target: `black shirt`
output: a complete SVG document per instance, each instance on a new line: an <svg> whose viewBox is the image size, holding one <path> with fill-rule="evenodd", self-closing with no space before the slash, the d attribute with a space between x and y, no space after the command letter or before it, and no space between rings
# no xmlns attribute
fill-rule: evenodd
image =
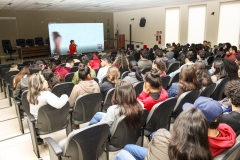
<svg viewBox="0 0 240 160"><path fill-rule="evenodd" d="M115 84L108 82L110 81L106 81L101 85L100 90L102 94L103 101L104 101L108 91L116 86L115 85Z"/></svg>
<svg viewBox="0 0 240 160"><path fill-rule="evenodd" d="M233 112L229 112L228 114L223 114L220 120L220 123L225 123L229 125L235 132L237 136L240 134L240 113L236 111L231 111Z"/></svg>

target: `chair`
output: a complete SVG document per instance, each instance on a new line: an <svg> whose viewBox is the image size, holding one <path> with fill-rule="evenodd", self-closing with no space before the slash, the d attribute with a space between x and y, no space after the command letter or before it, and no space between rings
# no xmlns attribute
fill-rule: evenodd
<svg viewBox="0 0 240 160"><path fill-rule="evenodd" d="M105 82L106 81L108 81L107 76L104 76L101 81L101 84Z"/></svg>
<svg viewBox="0 0 240 160"><path fill-rule="evenodd" d="M13 80L15 76L15 75L19 73L19 71L9 71L5 73L5 77L4 79L6 88L8 91L8 95L9 105L12 106L11 98L13 94L12 95Z"/></svg>
<svg viewBox="0 0 240 160"><path fill-rule="evenodd" d="M25 66L29 66L31 62L34 62L32 61L24 61L23 64Z"/></svg>
<svg viewBox="0 0 240 160"><path fill-rule="evenodd" d="M98 78L92 78L93 80L99 84L99 82Z"/></svg>
<svg viewBox="0 0 240 160"><path fill-rule="evenodd" d="M109 151L115 152L123 148L124 148L125 145L130 144L135 144L141 135L141 139L142 137L141 145L143 145L143 141L144 133L143 134L145 124L148 116L148 111L144 109L144 111L141 117L141 123L140 127L134 130L135 131L130 130L127 124L126 125L125 117L124 115L120 116L116 121L115 125L113 127L112 134L109 139Z"/></svg>
<svg viewBox="0 0 240 160"><path fill-rule="evenodd" d="M141 92L143 91L143 87L144 83L145 82L142 81L138 82L134 84L134 88L136 93L136 97L138 97Z"/></svg>
<svg viewBox="0 0 240 160"><path fill-rule="evenodd" d="M169 82L171 78L171 77L167 75L168 76L161 77L162 87L166 90L168 86Z"/></svg>
<svg viewBox="0 0 240 160"><path fill-rule="evenodd" d="M12 58L12 53L15 53L16 51L17 50L13 50L11 45L11 41L9 40L2 40L2 44L4 52L5 53L6 53L10 54L10 58L6 59L6 61L13 60L14 62L13 56Z"/></svg>
<svg viewBox="0 0 240 160"><path fill-rule="evenodd" d="M44 41L42 37L36 37L35 39L34 37L35 44L40 46L44 45Z"/></svg>
<svg viewBox="0 0 240 160"><path fill-rule="evenodd" d="M238 141L236 141L235 145L229 149L226 150L217 156L213 158L215 159L213 160L239 160L240 158L240 142Z"/></svg>
<svg viewBox="0 0 240 160"><path fill-rule="evenodd" d="M194 103L196 99L197 99L199 94L199 90L191 90L193 91L188 91L183 93L178 97L177 102L174 108L173 113L171 116L172 117L175 119L176 119L178 115L182 112L182 108L183 104L188 103L186 102L190 103Z"/></svg>
<svg viewBox="0 0 240 160"><path fill-rule="evenodd" d="M3 68L10 68L10 64L0 64L0 88L2 93L3 92L3 87L2 87L3 85L2 85L2 79L4 79L4 76L3 77L1 76L1 71ZM5 75L5 74L4 75Z"/></svg>
<svg viewBox="0 0 240 160"><path fill-rule="evenodd" d="M198 96L210 97L212 94L216 86L216 84L214 83L212 84L202 88L200 91L200 95Z"/></svg>
<svg viewBox="0 0 240 160"><path fill-rule="evenodd" d="M28 118L29 128L31 136L33 147L33 149L37 157L40 158L38 145L37 140L37 134L39 135L43 135L51 133L64 129L66 129L67 135L72 131L72 127L70 119L69 108L69 103L67 102L61 109L57 109L47 104L39 108L38 113L38 119L36 120L34 116L29 112L26 112Z"/></svg>
<svg viewBox="0 0 240 160"><path fill-rule="evenodd" d="M26 39L26 45L30 46L34 46L35 44L33 39Z"/></svg>
<svg viewBox="0 0 240 160"><path fill-rule="evenodd" d="M106 143L108 136L109 132L109 128L108 124L102 123L98 123L81 129L76 130L70 133L67 138L62 141L60 141L60 143L65 142L64 150L58 145L56 141L49 137L45 138L49 146L49 151L50 159L53 160L57 160L55 159L61 160L65 159L78 160L96 160L103 152L105 148L108 148L108 143ZM108 160L108 153L107 155L107 160Z"/></svg>
<svg viewBox="0 0 240 160"><path fill-rule="evenodd" d="M110 89L107 93L104 101L102 107L102 112L107 112L108 107L112 105L112 104L111 100L115 90L113 87L112 89Z"/></svg>
<svg viewBox="0 0 240 160"><path fill-rule="evenodd" d="M16 39L16 45L18 46L25 47L25 39Z"/></svg>
<svg viewBox="0 0 240 160"><path fill-rule="evenodd" d="M5 87L6 87L5 80L5 73L9 71L9 68L3 68L1 71L1 77L3 88L5 98L7 98L6 90Z"/></svg>
<svg viewBox="0 0 240 160"><path fill-rule="evenodd" d="M172 84L172 83L179 82L179 74L181 73L176 73L176 74L172 76L169 82L168 86L170 87Z"/></svg>
<svg viewBox="0 0 240 160"><path fill-rule="evenodd" d="M161 128L167 128L168 126L168 131L170 126L170 121L171 117L170 116L174 108L177 101L177 99L175 98L170 98L166 100L158 103L153 106L149 114L147 119L145 128L144 133L145 136L150 136L150 134L157 130Z"/></svg>
<svg viewBox="0 0 240 160"><path fill-rule="evenodd" d="M74 72L78 71L78 67L77 66L73 66L71 69L71 72Z"/></svg>
<svg viewBox="0 0 240 160"><path fill-rule="evenodd" d="M149 53L148 57L148 61L149 60L153 61L155 58L155 57L154 53Z"/></svg>
<svg viewBox="0 0 240 160"><path fill-rule="evenodd" d="M141 72L144 76L145 74L146 73L148 72L151 71L152 68L148 67L150 68L145 68L141 70Z"/></svg>
<svg viewBox="0 0 240 160"><path fill-rule="evenodd" d="M178 70L180 66L180 62L178 61L176 61L172 63L168 66L167 73L166 72L167 75L177 70L177 68Z"/></svg>
<svg viewBox="0 0 240 160"><path fill-rule="evenodd" d="M121 78L122 79L123 79L127 76L129 76L127 75L131 72L128 71L126 71L122 73Z"/></svg>
<svg viewBox="0 0 240 160"><path fill-rule="evenodd" d="M76 99L75 104L73 108L72 118L72 122L76 125L77 125L90 121L95 114L96 113L99 111L100 111L102 102L102 94L100 93L91 93L89 94L85 94L81 96L80 96Z"/></svg>
<svg viewBox="0 0 240 160"><path fill-rule="evenodd" d="M65 83L61 83L54 86L52 90L52 93L59 97L61 97L62 94L67 94L69 97L71 93L74 86L75 85L71 82L63 82Z"/></svg>
<svg viewBox="0 0 240 160"><path fill-rule="evenodd" d="M66 74L64 81L67 82L72 82L72 80L74 76L74 72L73 72Z"/></svg>
<svg viewBox="0 0 240 160"><path fill-rule="evenodd" d="M220 79L216 82L216 86L211 96L210 97L215 100L218 101L223 99L223 96L224 88L226 84L229 79L230 78L225 77L227 78Z"/></svg>

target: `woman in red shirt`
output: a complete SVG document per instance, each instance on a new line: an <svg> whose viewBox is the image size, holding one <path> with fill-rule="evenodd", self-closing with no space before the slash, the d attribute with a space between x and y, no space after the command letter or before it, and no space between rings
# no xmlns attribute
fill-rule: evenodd
<svg viewBox="0 0 240 160"><path fill-rule="evenodd" d="M75 44L74 40L71 40L70 43L69 48L69 52L70 54L74 54L76 50L77 45Z"/></svg>

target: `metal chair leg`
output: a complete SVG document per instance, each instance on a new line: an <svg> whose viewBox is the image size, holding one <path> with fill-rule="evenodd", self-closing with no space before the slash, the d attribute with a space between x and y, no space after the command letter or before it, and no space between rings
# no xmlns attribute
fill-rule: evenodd
<svg viewBox="0 0 240 160"><path fill-rule="evenodd" d="M11 93L10 85L7 85L8 95L9 96L7 96L9 101L9 105L12 106L11 96L10 91Z"/></svg>

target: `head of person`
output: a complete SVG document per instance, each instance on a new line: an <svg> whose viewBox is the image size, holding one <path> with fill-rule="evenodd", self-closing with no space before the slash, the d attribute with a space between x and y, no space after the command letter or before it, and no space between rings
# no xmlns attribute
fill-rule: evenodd
<svg viewBox="0 0 240 160"><path fill-rule="evenodd" d="M116 59L116 63L117 62L119 67L126 68L128 68L128 62L126 57L124 53L122 52L118 52Z"/></svg>
<svg viewBox="0 0 240 160"><path fill-rule="evenodd" d="M230 54L236 54L237 52L237 47L235 46L231 46L229 50Z"/></svg>
<svg viewBox="0 0 240 160"><path fill-rule="evenodd" d="M17 69L18 68L18 64L16 63L12 63L11 66L12 69Z"/></svg>
<svg viewBox="0 0 240 160"><path fill-rule="evenodd" d="M81 63L85 64L85 65L89 66L89 61L90 61L88 56L82 56L81 59Z"/></svg>
<svg viewBox="0 0 240 160"><path fill-rule="evenodd" d="M34 62L36 63L35 64L39 65L40 66L42 70L46 67L45 66L43 62L44 61L38 60Z"/></svg>
<svg viewBox="0 0 240 160"><path fill-rule="evenodd" d="M203 42L204 47L205 46L207 46L207 41L205 39Z"/></svg>
<svg viewBox="0 0 240 160"><path fill-rule="evenodd" d="M225 95L229 98L229 102L233 105L234 105L234 107L240 108L240 93L239 95L240 91L240 80L230 80L232 81L228 81L224 89L224 91Z"/></svg>
<svg viewBox="0 0 240 160"><path fill-rule="evenodd" d="M30 74L29 67L25 66L21 69L21 70L14 78L13 88L15 91L16 87L16 86L25 75L29 76Z"/></svg>
<svg viewBox="0 0 240 160"><path fill-rule="evenodd" d="M144 79L145 87L147 91L151 92L151 90L160 90L161 92L161 87L162 85L160 77L160 72L155 68L154 67L151 71L146 73Z"/></svg>
<svg viewBox="0 0 240 160"><path fill-rule="evenodd" d="M226 73L222 59L215 59L212 65L211 69L213 73L214 76L215 74L218 78L219 79L226 76Z"/></svg>
<svg viewBox="0 0 240 160"><path fill-rule="evenodd" d="M74 65L74 60L71 58L69 58L68 61L69 64L72 68Z"/></svg>
<svg viewBox="0 0 240 160"><path fill-rule="evenodd" d="M219 121L222 115L223 111L221 105L218 101L211 99L213 98L204 97L200 96L194 103L195 104L185 103L183 106L183 110L185 110L192 107L201 110L205 117L208 122L209 126L209 129L217 129L217 128L219 125Z"/></svg>
<svg viewBox="0 0 240 160"><path fill-rule="evenodd" d="M170 60L174 58L174 52L171 51L166 53L166 59L167 57L169 61Z"/></svg>
<svg viewBox="0 0 240 160"><path fill-rule="evenodd" d="M129 62L129 68L130 72L135 72L135 77L136 75L137 80L142 81L143 81L142 74L141 76L141 71L139 70L137 61L133 60Z"/></svg>
<svg viewBox="0 0 240 160"><path fill-rule="evenodd" d="M74 40L70 40L70 44L75 44L75 41Z"/></svg>
<svg viewBox="0 0 240 160"><path fill-rule="evenodd" d="M119 68L117 68L113 66L109 67L109 68L107 72L107 78L109 82L115 84L119 78L120 77L120 73L118 69Z"/></svg>
<svg viewBox="0 0 240 160"><path fill-rule="evenodd" d="M208 70L205 63L202 61L196 61L194 64L194 68L198 82L201 87L205 87L213 83L212 82L210 75L208 74Z"/></svg>
<svg viewBox="0 0 240 160"><path fill-rule="evenodd" d="M206 57L206 51L202 50L200 50L199 53L200 58L204 60Z"/></svg>
<svg viewBox="0 0 240 160"><path fill-rule="evenodd" d="M110 66L112 62L109 56L107 55L103 55L101 58L101 65L102 67L109 66Z"/></svg>
<svg viewBox="0 0 240 160"><path fill-rule="evenodd" d="M93 60L93 53L89 53L88 56L89 60Z"/></svg>
<svg viewBox="0 0 240 160"><path fill-rule="evenodd" d="M53 74L52 70L46 69L45 68L42 72L42 74L46 81L49 81L51 77Z"/></svg>
<svg viewBox="0 0 240 160"><path fill-rule="evenodd" d="M223 45L220 43L218 46L218 51L223 51Z"/></svg>
<svg viewBox="0 0 240 160"><path fill-rule="evenodd" d="M153 61L152 68L156 68L160 73L161 74L167 70L167 68L165 62L164 62L159 58L157 58Z"/></svg>
<svg viewBox="0 0 240 160"><path fill-rule="evenodd" d="M148 52L146 50L142 50L141 52L140 50L140 58L143 59L148 59Z"/></svg>
<svg viewBox="0 0 240 160"><path fill-rule="evenodd" d="M36 64L33 64L33 65L29 67L30 76L31 75L37 73L37 74L41 74L42 70L42 67Z"/></svg>
<svg viewBox="0 0 240 160"><path fill-rule="evenodd" d="M188 62L193 61L194 55L192 51L188 51L187 53L186 51L185 57L184 55L182 61L183 59L183 63L187 63Z"/></svg>
<svg viewBox="0 0 240 160"><path fill-rule="evenodd" d="M190 108L185 110L178 116L173 125L173 130L168 148L168 153L169 159L174 160L191 160L195 159L202 160L212 160L212 156L210 150L208 139L208 123L204 115L199 109L195 108Z"/></svg>
<svg viewBox="0 0 240 160"><path fill-rule="evenodd" d="M155 52L156 58L162 58L163 56L163 51L159 49L156 49Z"/></svg>
<svg viewBox="0 0 240 160"><path fill-rule="evenodd" d="M45 59L44 61L44 65L48 66L51 62L49 59Z"/></svg>
<svg viewBox="0 0 240 160"><path fill-rule="evenodd" d="M143 112L142 106L140 104L137 100L135 90L130 82L123 80L118 80L115 86L115 90L113 95L112 98L112 104L117 105L117 107L120 107L120 111L119 114L121 115L125 115L126 122L129 128L134 131L136 128L140 126L140 118ZM124 107L124 109L121 108Z"/></svg>
<svg viewBox="0 0 240 160"><path fill-rule="evenodd" d="M238 79L238 65L233 61L229 59L225 58L223 60L223 65L226 72L227 77L228 75L229 80Z"/></svg>
<svg viewBox="0 0 240 160"><path fill-rule="evenodd" d="M86 65L82 63L80 63L78 67L78 73L79 79L83 80L83 81L87 80L91 80L90 68Z"/></svg>
<svg viewBox="0 0 240 160"><path fill-rule="evenodd" d="M136 48L139 48L139 45L136 45Z"/></svg>
<svg viewBox="0 0 240 160"><path fill-rule="evenodd" d="M66 58L64 57L62 57L61 60L61 64L66 64L67 62Z"/></svg>
<svg viewBox="0 0 240 160"><path fill-rule="evenodd" d="M37 105L38 103L38 97L40 94L40 92L48 89L48 83L43 76L44 75L38 74L34 74L30 76L28 82L28 91L27 98L30 104Z"/></svg>
<svg viewBox="0 0 240 160"><path fill-rule="evenodd" d="M240 64L240 55L239 53L236 57L235 62L237 65Z"/></svg>
<svg viewBox="0 0 240 160"><path fill-rule="evenodd" d="M51 62L48 67L48 69L52 70L52 72L54 72L57 66L54 62Z"/></svg>
<svg viewBox="0 0 240 160"><path fill-rule="evenodd" d="M181 70L181 71L179 75L179 88L178 97L183 93L187 91L194 90L198 88L199 84L197 80L197 79L193 65L184 65Z"/></svg>

